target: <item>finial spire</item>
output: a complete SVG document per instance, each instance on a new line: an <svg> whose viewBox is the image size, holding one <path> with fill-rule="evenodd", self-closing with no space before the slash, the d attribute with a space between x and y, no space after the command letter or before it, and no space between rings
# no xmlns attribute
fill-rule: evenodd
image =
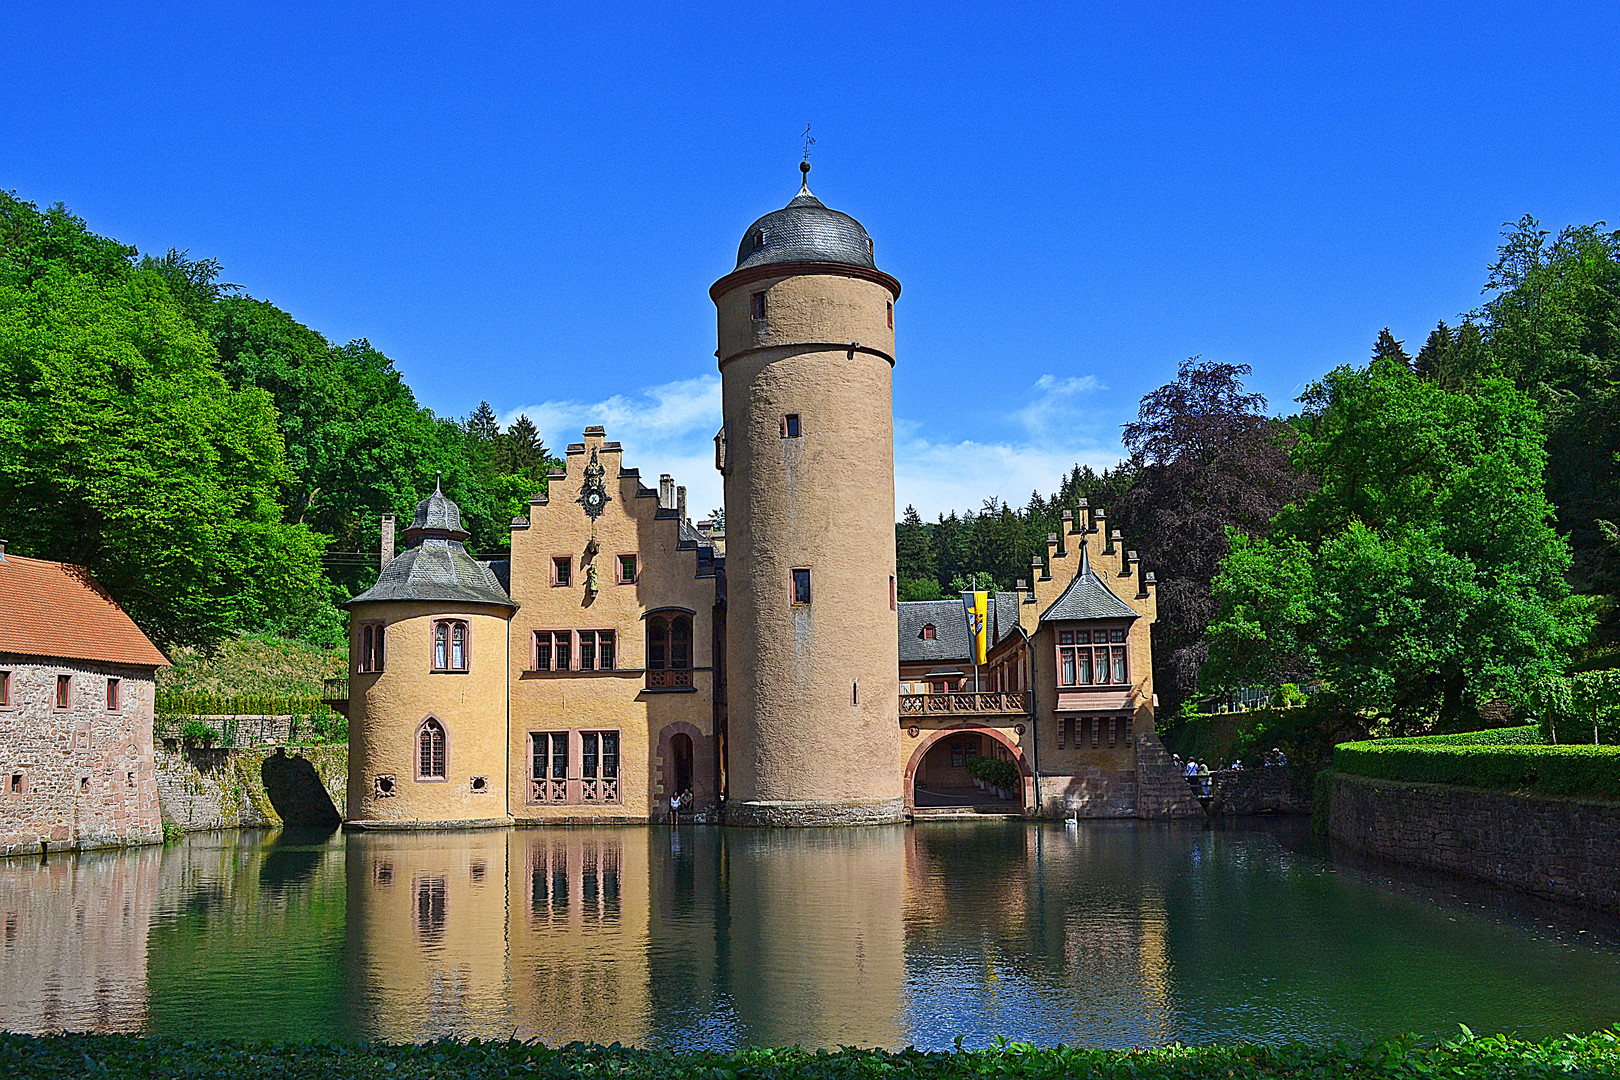
<svg viewBox="0 0 1620 1080"><path fill-rule="evenodd" d="M441 483L442 475L442 470L436 471L435 494L442 495Z"/></svg>
<svg viewBox="0 0 1620 1080"><path fill-rule="evenodd" d="M809 194L808 183L808 174L811 168L809 160L805 160L800 162L800 167L802 176L801 189L801 193Z"/></svg>

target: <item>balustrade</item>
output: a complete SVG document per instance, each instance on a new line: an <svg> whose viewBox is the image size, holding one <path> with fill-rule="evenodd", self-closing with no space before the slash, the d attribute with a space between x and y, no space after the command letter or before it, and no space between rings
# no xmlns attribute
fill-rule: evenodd
<svg viewBox="0 0 1620 1080"><path fill-rule="evenodd" d="M901 694L900 699L900 715L937 715L944 714L967 715L1004 714L1028 714L1032 707L1029 692L981 692L970 691L924 694Z"/></svg>
<svg viewBox="0 0 1620 1080"><path fill-rule="evenodd" d="M669 669L649 669L646 673L646 681L645 685L647 689L689 689L693 687L693 673L691 669L667 668Z"/></svg>

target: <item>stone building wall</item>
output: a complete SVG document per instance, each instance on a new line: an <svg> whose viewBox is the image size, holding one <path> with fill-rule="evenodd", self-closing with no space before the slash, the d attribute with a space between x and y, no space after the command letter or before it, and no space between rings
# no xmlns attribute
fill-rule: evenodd
<svg viewBox="0 0 1620 1080"><path fill-rule="evenodd" d="M307 804L320 801L305 786L297 783L298 773L316 776L338 816L345 816L348 754L347 746L267 747L248 749L201 749L167 745L156 751L156 779L163 821L187 831L276 827L283 824L282 809L297 817L322 809Z"/></svg>
<svg viewBox="0 0 1620 1080"><path fill-rule="evenodd" d="M1331 779L1330 835L1333 841L1360 853L1398 863L1442 871L1620 915L1620 804L1522 796L1454 786L1377 780L1335 773Z"/></svg>
<svg viewBox="0 0 1620 1080"><path fill-rule="evenodd" d="M55 848L89 848L160 842L162 837L153 754L154 679L152 669L0 655L0 671L10 671L10 703L0 708L0 855L40 851L41 840ZM56 708L58 676L71 678L69 708ZM119 679L118 708L108 709L108 679Z"/></svg>

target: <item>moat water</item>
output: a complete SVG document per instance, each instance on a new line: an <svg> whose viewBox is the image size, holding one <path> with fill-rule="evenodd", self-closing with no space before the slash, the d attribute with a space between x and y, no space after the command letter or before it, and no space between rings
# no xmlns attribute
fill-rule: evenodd
<svg viewBox="0 0 1620 1080"><path fill-rule="evenodd" d="M711 828L523 829L411 835L198 834L163 848L0 861L0 1028L19 1031L114 1030L189 1036L418 1039L446 1035L720 1048L751 1044L907 1046L982 1045L995 1038L1108 1046L1455 1034L1458 1025L1537 1036L1598 1029L1620 1021L1620 953L1611 928L1525 900L1390 877L1326 860L1295 822L1225 828L1099 822L1072 828L1007 820L855 830L758 831Z"/></svg>

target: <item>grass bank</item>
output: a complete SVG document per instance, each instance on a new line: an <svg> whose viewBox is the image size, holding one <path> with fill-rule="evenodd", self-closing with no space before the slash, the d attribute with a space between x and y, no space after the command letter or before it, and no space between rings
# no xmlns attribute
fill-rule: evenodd
<svg viewBox="0 0 1620 1080"><path fill-rule="evenodd" d="M1184 1047L1121 1051L1006 1044L985 1050L945 1052L855 1050L752 1049L726 1053L677 1052L575 1044L553 1050L537 1043L440 1041L416 1045L318 1043L255 1043L84 1035L41 1037L0 1034L0 1075L12 1078L53 1077L270 1077L288 1080L354 1078L408 1080L449 1077L616 1078L620 1080L836 1080L864 1078L951 1080L1094 1077L1108 1080L1314 1078L1393 1078L1412 1080L1620 1077L1620 1039L1610 1031L1534 1042L1465 1036L1436 1046L1421 1046L1414 1037L1394 1038L1359 1047L1311 1045Z"/></svg>
<svg viewBox="0 0 1620 1080"><path fill-rule="evenodd" d="M325 679L344 676L347 665L346 651L328 649L297 640L264 635L249 635L225 640L210 654L184 647L171 650L170 657L173 667L159 671L157 679L159 694L184 695L204 695L222 698L265 697L319 699Z"/></svg>

